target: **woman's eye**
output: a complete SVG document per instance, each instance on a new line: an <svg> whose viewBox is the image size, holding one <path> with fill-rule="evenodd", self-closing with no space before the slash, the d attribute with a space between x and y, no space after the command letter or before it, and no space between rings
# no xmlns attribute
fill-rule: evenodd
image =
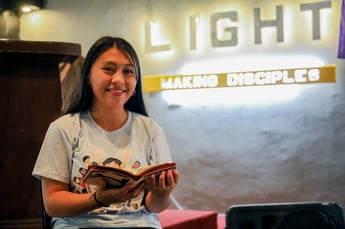
<svg viewBox="0 0 345 229"><path fill-rule="evenodd" d="M126 75L134 75L134 70L130 69L125 69L124 72Z"/></svg>
<svg viewBox="0 0 345 229"><path fill-rule="evenodd" d="M115 70L113 68L109 67L104 67L101 69L107 73L113 73Z"/></svg>

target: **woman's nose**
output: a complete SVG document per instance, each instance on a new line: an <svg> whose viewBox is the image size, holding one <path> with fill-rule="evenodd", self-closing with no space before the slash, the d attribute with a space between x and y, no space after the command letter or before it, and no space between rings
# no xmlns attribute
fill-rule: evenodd
<svg viewBox="0 0 345 229"><path fill-rule="evenodd" d="M124 81L124 77L122 73L119 71L115 72L112 76L112 82L122 82Z"/></svg>

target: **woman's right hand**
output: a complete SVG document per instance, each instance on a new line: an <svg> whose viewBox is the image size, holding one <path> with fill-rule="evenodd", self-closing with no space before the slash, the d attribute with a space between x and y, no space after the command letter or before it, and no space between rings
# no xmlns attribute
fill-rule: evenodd
<svg viewBox="0 0 345 229"><path fill-rule="evenodd" d="M43 177L41 181L42 187L42 192L45 209L48 215L55 217L69 217L79 215L91 211L100 207L96 202L94 198L93 193L88 193L84 194L76 193L69 191L69 184L64 183ZM121 203L133 198L139 195L143 191L145 187L144 183L140 184L133 188L133 185L128 185L121 188L112 188L107 186L105 182L99 185L97 187L96 197L98 201L105 205L108 205L112 203Z"/></svg>
<svg viewBox="0 0 345 229"><path fill-rule="evenodd" d="M146 183L142 182L136 186L133 186L133 184L128 184L121 188L114 188L108 185L107 184L105 180L104 180L97 186L97 190L94 195L98 202L102 203L102 205L107 206L113 203L121 203L133 198L137 197L145 188L145 184Z"/></svg>

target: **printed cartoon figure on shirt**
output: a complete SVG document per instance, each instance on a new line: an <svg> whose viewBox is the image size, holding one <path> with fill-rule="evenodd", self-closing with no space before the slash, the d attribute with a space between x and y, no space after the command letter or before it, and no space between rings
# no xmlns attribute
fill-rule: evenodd
<svg viewBox="0 0 345 229"><path fill-rule="evenodd" d="M86 184L83 182L81 177L76 177L76 175L73 179L73 180L76 185L75 192L80 193L87 193Z"/></svg>
<svg viewBox="0 0 345 229"><path fill-rule="evenodd" d="M132 165L132 169L136 170L140 167L141 163L139 161L135 161Z"/></svg>
<svg viewBox="0 0 345 229"><path fill-rule="evenodd" d="M83 157L83 161L86 165L87 167L90 166L94 165L98 165L98 163L94 161L92 161L91 157L87 155Z"/></svg>
<svg viewBox="0 0 345 229"><path fill-rule="evenodd" d="M83 167L81 167L80 166L79 171L80 176L74 176L73 178L73 182L75 185L74 192L79 193L87 193L86 185L83 181L82 178L85 173L86 173L87 169Z"/></svg>
<svg viewBox="0 0 345 229"><path fill-rule="evenodd" d="M103 166L116 168L120 168L122 162L118 159L116 158L111 157L107 158L106 160L104 160L102 164L103 164Z"/></svg>
<svg viewBox="0 0 345 229"><path fill-rule="evenodd" d="M102 165L102 159L101 161L102 156L102 152L100 151L96 151L94 154L97 160L95 161L92 160L91 156L87 155L84 156L82 160L84 160L82 161L86 164L86 168L87 167L94 165Z"/></svg>
<svg viewBox="0 0 345 229"><path fill-rule="evenodd" d="M85 165L84 169L86 169L91 166L94 165L103 165L102 161L101 163L102 152L101 151L97 151L93 154L96 158L96 160L93 160L90 155L85 155L82 159L82 160ZM92 185L85 184L85 188L88 193L92 193L96 191L96 186ZM84 172L84 170L79 169L79 171ZM77 185L79 185L78 183Z"/></svg>
<svg viewBox="0 0 345 229"><path fill-rule="evenodd" d="M84 176L86 174L87 170L87 168L81 167L79 169L79 173L82 175L80 176Z"/></svg>

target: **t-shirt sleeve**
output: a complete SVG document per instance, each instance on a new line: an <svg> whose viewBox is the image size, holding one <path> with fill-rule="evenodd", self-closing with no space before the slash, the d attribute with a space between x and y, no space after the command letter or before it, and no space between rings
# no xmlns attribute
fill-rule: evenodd
<svg viewBox="0 0 345 229"><path fill-rule="evenodd" d="M47 131L43 142L38 156L33 170L32 175L38 178L44 177L59 181L65 183L69 183L70 175L70 170L72 150L72 144L69 140L67 135L63 128L57 122L53 122L49 127Z"/></svg>
<svg viewBox="0 0 345 229"><path fill-rule="evenodd" d="M150 164L156 164L161 163L172 162L172 157L168 143L164 132L157 122L153 121L152 126L153 133L152 144L151 152L150 157Z"/></svg>

